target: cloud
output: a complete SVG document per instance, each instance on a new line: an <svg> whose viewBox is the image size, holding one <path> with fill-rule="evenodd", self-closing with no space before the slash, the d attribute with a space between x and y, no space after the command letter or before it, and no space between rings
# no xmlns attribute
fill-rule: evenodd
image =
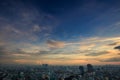
<svg viewBox="0 0 120 80"><path fill-rule="evenodd" d="M97 56L104 55L110 53L107 51L103 51L101 52L95 52L87 54L84 55L86 56Z"/></svg>
<svg viewBox="0 0 120 80"><path fill-rule="evenodd" d="M91 44L95 44L109 42L109 43L112 42L118 42L120 39L120 37L90 37L84 38L85 37L82 38L78 38L78 41L76 42L70 42L65 44L68 45L84 45L87 44L85 45Z"/></svg>
<svg viewBox="0 0 120 80"><path fill-rule="evenodd" d="M13 57L8 49L4 46L0 46L0 63L3 63L7 61L7 62L12 61Z"/></svg>
<svg viewBox="0 0 120 80"><path fill-rule="evenodd" d="M11 51L9 49L8 50L6 46L0 46L0 55L9 55L9 54Z"/></svg>
<svg viewBox="0 0 120 80"><path fill-rule="evenodd" d="M4 53L4 49L5 50L3 46L0 46L0 54Z"/></svg>
<svg viewBox="0 0 120 80"><path fill-rule="evenodd" d="M119 50L120 50L120 46L116 46L116 47L113 48Z"/></svg>
<svg viewBox="0 0 120 80"><path fill-rule="evenodd" d="M91 50L94 46L95 48L95 44L89 44L87 45L80 45L80 50Z"/></svg>
<svg viewBox="0 0 120 80"><path fill-rule="evenodd" d="M10 4L12 6L5 5L3 10L2 8L1 11L2 13L6 13L6 12L11 14L11 16L6 15L2 16L0 13L0 37L2 40L7 42L7 41L11 42L9 41L13 41L15 40L19 42L32 42L48 38L50 35L54 27L57 25L58 21L55 17L49 14L44 12L41 10L36 8L35 6L24 4L24 2L20 1L9 1L7 2L5 1L6 4ZM6 17L7 16L9 17Z"/></svg>
<svg viewBox="0 0 120 80"><path fill-rule="evenodd" d="M23 55L32 56L42 56L50 54L52 54L52 50L42 49L39 48L41 47L37 48L39 47L34 47L34 45L32 50L31 48L25 49L26 48L18 49L20 48L12 50L11 54L14 54L20 56L18 55L22 55L25 56Z"/></svg>
<svg viewBox="0 0 120 80"><path fill-rule="evenodd" d="M103 60L101 60L99 61L106 62L120 62L120 57L113 57L111 58Z"/></svg>
<svg viewBox="0 0 120 80"><path fill-rule="evenodd" d="M120 53L117 54L120 55Z"/></svg>
<svg viewBox="0 0 120 80"><path fill-rule="evenodd" d="M12 50L12 53L15 54L26 54L28 53L19 48Z"/></svg>
<svg viewBox="0 0 120 80"><path fill-rule="evenodd" d="M53 48L63 48L65 45L65 43L61 41L49 40L47 40L47 43L48 47Z"/></svg>
<svg viewBox="0 0 120 80"><path fill-rule="evenodd" d="M41 29L39 25L34 25L33 28L33 32L41 32Z"/></svg>
<svg viewBox="0 0 120 80"><path fill-rule="evenodd" d="M45 13L41 10L39 8L39 10L35 7L34 6L24 5L24 3L20 1L9 1L11 2L6 2L6 4L10 4L12 6L9 6L5 5L4 9L1 10L1 12L6 13L6 12L11 14L11 16L5 15L3 16L2 17L0 13L0 56L1 60L0 62L13 62L14 59L32 59L38 57L42 57L40 56L46 54L50 53L46 50L48 48L43 45L41 46L42 41L49 37L54 27L57 23L57 19L53 16L49 14ZM32 42L35 42L39 44L35 44ZM39 54L39 56L37 55L35 54ZM9 17L6 17L7 16Z"/></svg>
<svg viewBox="0 0 120 80"><path fill-rule="evenodd" d="M34 56L41 56L42 57L46 55L52 54L51 51L42 50L33 54L30 55Z"/></svg>
<svg viewBox="0 0 120 80"><path fill-rule="evenodd" d="M114 46L118 44L120 42L116 42L108 44L110 46Z"/></svg>
<svg viewBox="0 0 120 80"><path fill-rule="evenodd" d="M119 26L120 24L120 22L116 22L118 23L114 24Z"/></svg>

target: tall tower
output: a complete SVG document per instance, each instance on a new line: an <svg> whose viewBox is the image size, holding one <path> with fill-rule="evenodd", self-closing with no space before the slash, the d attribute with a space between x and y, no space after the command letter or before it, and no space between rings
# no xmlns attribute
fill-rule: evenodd
<svg viewBox="0 0 120 80"><path fill-rule="evenodd" d="M87 64L87 72L93 72L94 70L92 65L91 64Z"/></svg>
<svg viewBox="0 0 120 80"><path fill-rule="evenodd" d="M79 66L80 73L83 77L84 73L84 67L83 66Z"/></svg>

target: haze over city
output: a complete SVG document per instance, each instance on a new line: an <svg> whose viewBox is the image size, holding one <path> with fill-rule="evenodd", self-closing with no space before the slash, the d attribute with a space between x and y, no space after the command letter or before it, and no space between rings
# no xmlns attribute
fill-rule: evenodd
<svg viewBox="0 0 120 80"><path fill-rule="evenodd" d="M118 0L0 0L0 64L39 64L62 65L85 65L89 63L89 64L98 65L103 65L107 64L116 65L120 64L120 1Z"/></svg>

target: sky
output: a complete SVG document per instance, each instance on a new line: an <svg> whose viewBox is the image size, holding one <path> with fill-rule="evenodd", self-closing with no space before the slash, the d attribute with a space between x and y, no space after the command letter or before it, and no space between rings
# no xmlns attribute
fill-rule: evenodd
<svg viewBox="0 0 120 80"><path fill-rule="evenodd" d="M0 64L37 64L64 65L85 65L89 63L89 64L100 65L110 64L115 65L120 64L120 4L119 6L120 2L119 0L0 0Z"/></svg>

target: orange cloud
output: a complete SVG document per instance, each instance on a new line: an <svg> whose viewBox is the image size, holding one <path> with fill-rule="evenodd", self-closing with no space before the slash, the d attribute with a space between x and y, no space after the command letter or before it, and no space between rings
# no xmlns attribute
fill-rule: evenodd
<svg viewBox="0 0 120 80"><path fill-rule="evenodd" d="M49 40L47 42L48 47L53 48L63 48L65 45L65 43L61 41Z"/></svg>
<svg viewBox="0 0 120 80"><path fill-rule="evenodd" d="M82 50L90 50L96 45L94 44L89 44L87 45L81 45L79 49Z"/></svg>

